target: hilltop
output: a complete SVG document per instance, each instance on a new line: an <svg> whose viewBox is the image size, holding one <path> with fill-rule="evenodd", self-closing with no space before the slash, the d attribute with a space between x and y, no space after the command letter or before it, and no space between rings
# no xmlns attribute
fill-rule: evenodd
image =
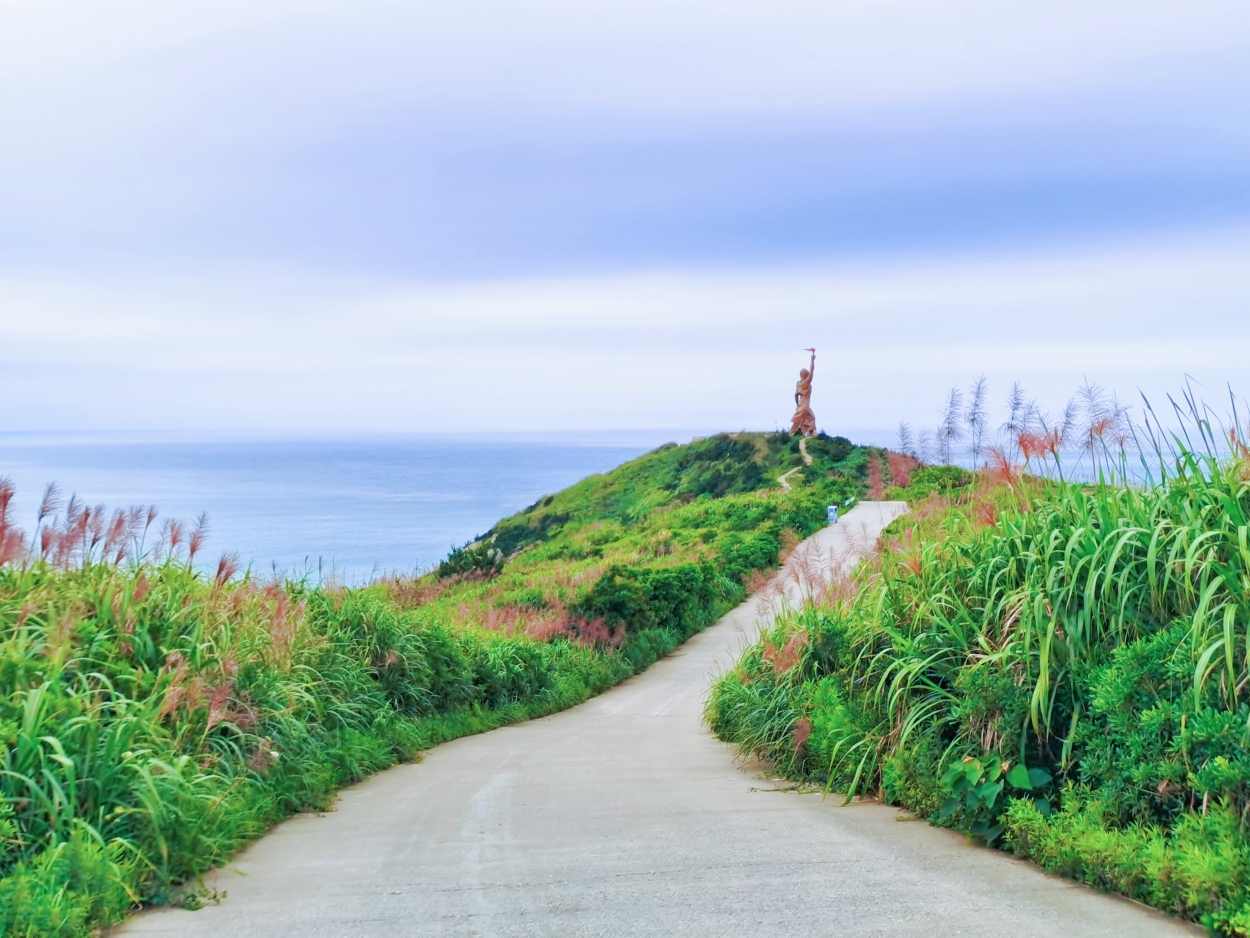
<svg viewBox="0 0 1250 938"><path fill-rule="evenodd" d="M697 500L764 491L778 486L777 479L790 470L798 469L807 481L818 484L838 479L848 480L865 478L869 451L843 438L822 435L809 439L807 449L814 462L807 467L799 451L800 439L785 433L742 433L723 434L693 441L683 446L670 442L605 474L593 475L557 494L544 497L518 514L502 520L484 537L506 553L543 539L553 526L592 521L613 521L626 525L639 521L658 508Z"/></svg>

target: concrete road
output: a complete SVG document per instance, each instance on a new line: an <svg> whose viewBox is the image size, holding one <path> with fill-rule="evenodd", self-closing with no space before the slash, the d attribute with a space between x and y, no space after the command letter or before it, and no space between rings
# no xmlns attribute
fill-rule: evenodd
<svg viewBox="0 0 1250 938"><path fill-rule="evenodd" d="M324 816L300 816L281 825L211 881L228 897L199 911L161 910L143 914L115 932L128 935L328 937L359 936L865 936L1170 936L1200 932L1126 901L1094 892L877 804L841 805L839 799L797 792L745 765L700 725L701 705L710 680L757 632L760 603L752 599L644 674L571 711L437 747L421 763L398 767L344 792L336 811ZM897 503L864 503L804 545L791 567L801 570L852 558L902 506Z"/></svg>

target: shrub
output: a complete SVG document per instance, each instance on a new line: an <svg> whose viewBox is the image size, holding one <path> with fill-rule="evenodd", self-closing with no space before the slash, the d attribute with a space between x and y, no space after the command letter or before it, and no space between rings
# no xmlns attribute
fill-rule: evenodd
<svg viewBox="0 0 1250 938"><path fill-rule="evenodd" d="M444 560L437 567L437 577L444 578L455 576L496 576L502 570L505 559L504 551L490 541L471 543L459 548L454 548Z"/></svg>

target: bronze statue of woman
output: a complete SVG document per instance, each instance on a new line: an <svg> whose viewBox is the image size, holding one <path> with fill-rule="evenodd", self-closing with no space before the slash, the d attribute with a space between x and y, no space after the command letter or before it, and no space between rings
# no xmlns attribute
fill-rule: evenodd
<svg viewBox="0 0 1250 938"><path fill-rule="evenodd" d="M815 351L814 347L806 350L811 352L810 369L801 369L799 380L796 385L795 398L796 409L792 421L790 433L810 436L816 434L816 422L810 403L814 373Z"/></svg>

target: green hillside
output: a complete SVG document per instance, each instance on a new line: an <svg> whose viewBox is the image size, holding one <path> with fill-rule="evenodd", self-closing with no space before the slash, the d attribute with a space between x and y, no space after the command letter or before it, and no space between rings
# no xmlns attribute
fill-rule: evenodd
<svg viewBox="0 0 1250 938"><path fill-rule="evenodd" d="M753 574L774 568L783 549L824 523L828 504L856 496L865 473L866 451L838 438L809 440L810 467L802 461L797 440L780 433L719 435L683 446L667 445L602 475L592 476L504 520L472 544L452 552L435 573L422 579L385 584L390 599L402 607L418 606L451 628L488 628L547 641L558 636L608 645L638 669L670 650L742 598ZM789 471L787 491L775 481Z"/></svg>

